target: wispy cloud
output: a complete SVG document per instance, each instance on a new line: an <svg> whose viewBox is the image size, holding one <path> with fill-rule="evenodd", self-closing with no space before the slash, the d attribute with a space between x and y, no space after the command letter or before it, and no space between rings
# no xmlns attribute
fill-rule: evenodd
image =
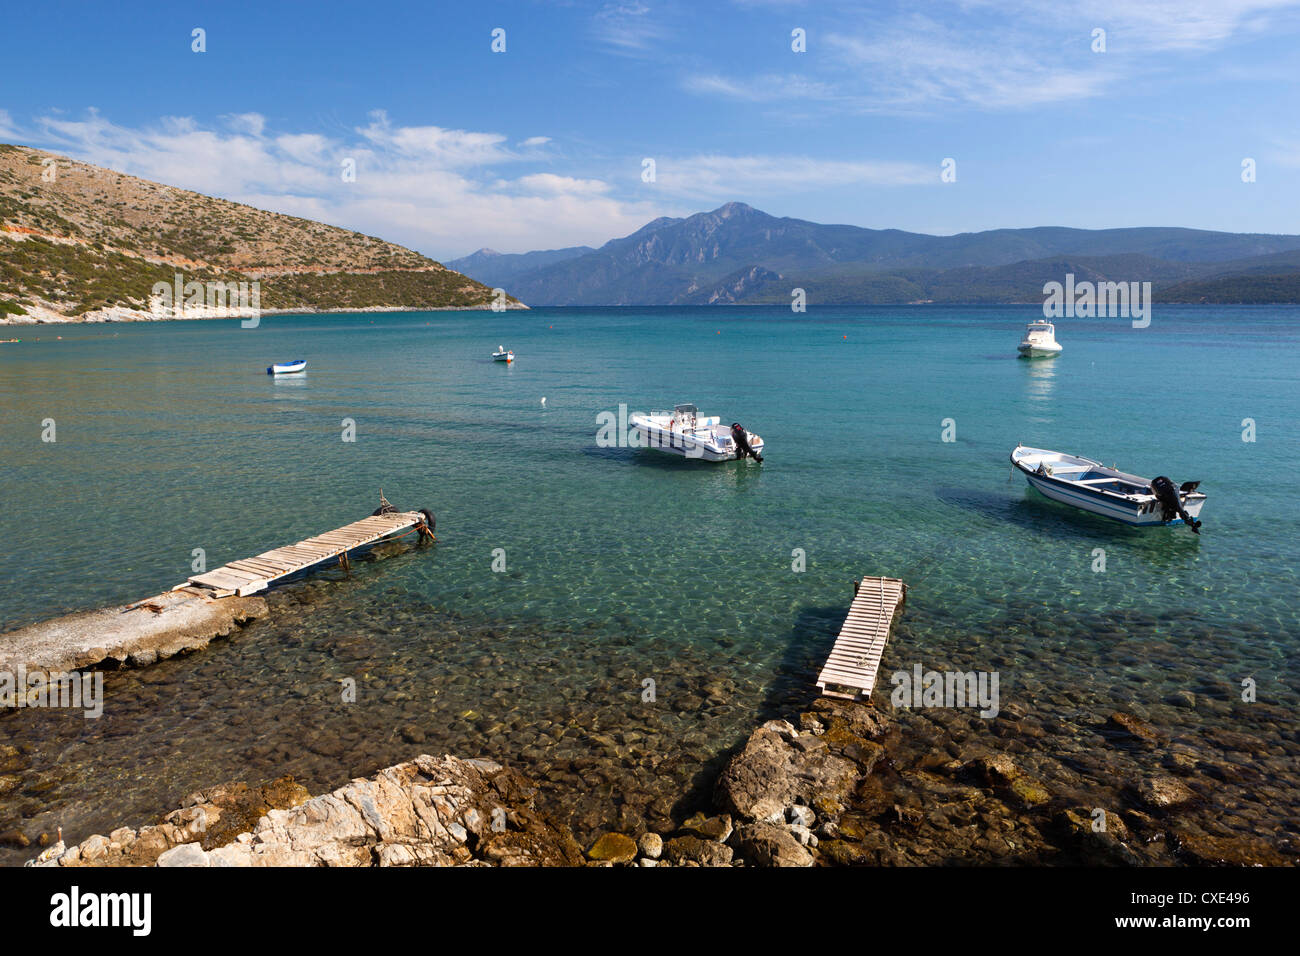
<svg viewBox="0 0 1300 956"><path fill-rule="evenodd" d="M938 182L938 168L914 163L891 161L839 161L800 156L731 156L716 154L704 154L677 159L663 159L657 165L657 186L674 196L708 202L719 202L738 197L757 196L774 193L797 194L830 187L919 185Z"/></svg>
<svg viewBox="0 0 1300 956"><path fill-rule="evenodd" d="M1099 93L1112 76L1101 64L1078 59L1084 66L1069 67L1058 51L1053 55L1010 35L960 29L916 13L862 37L831 35L823 41L856 75L865 77L858 100L885 109L964 103L986 108L1015 108L1083 98ZM1079 47L1087 50L1085 30Z"/></svg>
<svg viewBox="0 0 1300 956"><path fill-rule="evenodd" d="M957 106L988 110L1019 109L1100 96L1139 76L1157 75L1163 67L1283 28L1294 29L1300 19L1300 0L1152 0L1140 4L1122 0L1084 0L1066 6L1052 0L950 0L919 12L905 7L865 12L852 3L807 8L809 52L791 55L802 72L698 73L685 76L682 86L691 92L759 103L800 102L857 112L915 111ZM1092 30L1106 30L1107 54L1092 52Z"/></svg>
<svg viewBox="0 0 1300 956"><path fill-rule="evenodd" d="M661 8L655 9L634 0L631 2L618 2L606 4L597 11L592 20L592 35L608 51L625 55L642 56L649 54L672 34L667 13Z"/></svg>
<svg viewBox="0 0 1300 956"><path fill-rule="evenodd" d="M714 74L689 74L683 82L684 89L694 92L715 94L729 98L754 102L776 102L798 100L816 100L831 101L839 98L840 94L833 83L813 80L799 74L767 74L741 79Z"/></svg>

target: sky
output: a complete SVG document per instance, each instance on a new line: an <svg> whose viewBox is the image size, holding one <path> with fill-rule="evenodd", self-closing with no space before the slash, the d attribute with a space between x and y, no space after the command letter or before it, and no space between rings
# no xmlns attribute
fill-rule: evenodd
<svg viewBox="0 0 1300 956"><path fill-rule="evenodd" d="M1300 0L1151 0L860 2L763 0L572 2L166 2L43 2L14 5L5 14L5 66L0 78L0 140L50 150L143 177L380 236L444 261L486 246L505 253L603 243L660 216L683 216L740 200L776 216L941 234L1046 224L1094 228L1158 225L1269 233L1300 232Z"/></svg>

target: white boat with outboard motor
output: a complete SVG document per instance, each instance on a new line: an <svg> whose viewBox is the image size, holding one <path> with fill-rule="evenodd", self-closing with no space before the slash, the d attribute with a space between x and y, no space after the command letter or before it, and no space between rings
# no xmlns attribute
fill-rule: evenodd
<svg viewBox="0 0 1300 956"><path fill-rule="evenodd" d="M1040 320L1028 324L1024 337L1018 347L1018 351L1021 357L1028 358L1040 358L1056 356L1062 352L1062 346L1056 342L1054 323Z"/></svg>
<svg viewBox="0 0 1300 956"><path fill-rule="evenodd" d="M700 415L695 404L679 404L671 411L656 411L649 414L634 414L627 419L645 440L645 447L678 455L683 457L715 462L751 457L758 462L762 463L764 443L761 437L747 430L737 422L725 427L718 416L706 417Z"/></svg>
<svg viewBox="0 0 1300 956"><path fill-rule="evenodd" d="M514 356L513 351L507 350L502 344L496 352L492 353L492 357L494 361L510 363L514 361Z"/></svg>
<svg viewBox="0 0 1300 956"><path fill-rule="evenodd" d="M291 374L295 373L304 372L306 365L306 361L300 359L287 362L276 363L267 368L267 373L271 375Z"/></svg>
<svg viewBox="0 0 1300 956"><path fill-rule="evenodd" d="M1011 464L1024 474L1030 486L1048 498L1135 526L1146 526L1185 523L1198 535L1201 523L1199 516L1207 496L1197 490L1200 481L1185 482L1179 487L1165 475L1150 479L1120 471L1084 457L1019 445L1010 455Z"/></svg>

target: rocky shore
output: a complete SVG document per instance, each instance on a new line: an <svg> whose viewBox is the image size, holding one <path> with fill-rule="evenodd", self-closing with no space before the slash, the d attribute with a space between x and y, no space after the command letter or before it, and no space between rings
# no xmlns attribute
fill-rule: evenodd
<svg viewBox="0 0 1300 956"><path fill-rule="evenodd" d="M24 314L0 314L0 325L20 326L62 324L91 324L135 322L182 321L214 319L248 319L279 315L295 315L414 312L467 311L484 311L493 309L490 303L470 306L421 307L388 305L330 308L241 309L237 308L187 308L183 314L174 315L158 313L148 309L119 306L106 307L75 315L66 314L47 307L28 305ZM527 310L528 305L510 300L504 307L504 311Z"/></svg>
<svg viewBox="0 0 1300 956"><path fill-rule="evenodd" d="M492 760L421 756L314 798L288 777L262 787L228 784L193 794L157 824L93 836L71 847L49 846L35 863L66 866L417 865L600 866L775 866L900 865L973 859L1095 865L1296 865L1300 849L1289 837L1273 841L1215 835L1199 829L1182 812L1200 798L1175 768L1156 771L1133 787L1127 804L1110 809L1085 806L1027 771L1006 751L924 760L921 766L900 766L892 752L899 730L889 715L870 705L821 698L794 720L771 720L758 727L716 776L709 798L712 804L669 826L603 832L583 851L568 828L537 808L538 787L529 778ZM1152 744L1150 726L1132 714L1116 713L1108 721L1118 735Z"/></svg>
<svg viewBox="0 0 1300 956"><path fill-rule="evenodd" d="M289 777L258 788L231 783L192 794L156 825L113 830L108 836L96 835L65 849L57 845L42 853L34 865L83 866L320 866L502 865L509 866L579 865L583 854L567 830L554 825L533 809L534 785L520 774L492 761L423 755L364 779L355 780L330 793L313 798Z"/></svg>

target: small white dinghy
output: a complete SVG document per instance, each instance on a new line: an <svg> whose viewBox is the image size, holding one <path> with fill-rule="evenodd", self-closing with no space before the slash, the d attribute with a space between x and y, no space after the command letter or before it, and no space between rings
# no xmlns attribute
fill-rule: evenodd
<svg viewBox="0 0 1300 956"><path fill-rule="evenodd" d="M494 361L511 363L514 358L513 351L507 350L503 345L498 347L496 352L492 353L492 357Z"/></svg>
<svg viewBox="0 0 1300 956"><path fill-rule="evenodd" d="M1056 356L1062 352L1062 346L1056 342L1054 325L1046 321L1034 321L1027 326L1024 337L1018 347L1019 356L1026 358L1040 358Z"/></svg>
<svg viewBox="0 0 1300 956"><path fill-rule="evenodd" d="M645 447L678 455L687 458L715 462L751 457L761 464L764 443L761 437L745 429L739 423L723 426L719 417L701 417L695 404L679 404L672 412L662 411L629 416L628 422L638 431L645 442Z"/></svg>
<svg viewBox="0 0 1300 956"><path fill-rule="evenodd" d="M302 372L306 369L306 361L300 359L287 362L277 363L267 368L267 373L271 375L291 374Z"/></svg>
<svg viewBox="0 0 1300 956"><path fill-rule="evenodd" d="M1201 522L1197 519L1208 496L1196 490L1200 482L1185 482L1178 487L1166 476L1149 479L1105 467L1099 462L1078 456L1018 445L1010 457L1012 464L1024 474L1031 487L1051 499L1135 526L1163 525L1185 523L1198 535Z"/></svg>

